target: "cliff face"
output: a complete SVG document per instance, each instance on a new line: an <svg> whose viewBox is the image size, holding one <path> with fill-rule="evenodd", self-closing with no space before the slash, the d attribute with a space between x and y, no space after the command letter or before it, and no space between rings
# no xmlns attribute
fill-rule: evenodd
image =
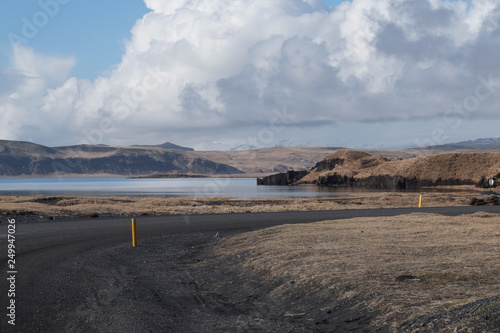
<svg viewBox="0 0 500 333"><path fill-rule="evenodd" d="M157 147L151 148L129 147L87 146L86 145L69 147L50 148L26 142L0 141L0 176L19 176L67 174L103 174L126 175L144 175L154 173L185 173L208 174L237 174L243 172L226 164L218 163L202 158L188 156L186 152Z"/></svg>
<svg viewBox="0 0 500 333"><path fill-rule="evenodd" d="M491 178L496 179L500 178L500 153L465 153L445 154L401 160L372 155L363 152L348 150L342 150L331 155L304 174L300 173L292 177L293 173L274 175L262 179L258 183L264 185L287 185L314 184L322 186L365 187L387 189L404 189L417 188L423 186L450 185L467 185L488 186L487 181Z"/></svg>
<svg viewBox="0 0 500 333"><path fill-rule="evenodd" d="M289 185L293 184L297 182L306 175L308 174L308 171L289 171L285 173L281 173L257 179L257 185Z"/></svg>

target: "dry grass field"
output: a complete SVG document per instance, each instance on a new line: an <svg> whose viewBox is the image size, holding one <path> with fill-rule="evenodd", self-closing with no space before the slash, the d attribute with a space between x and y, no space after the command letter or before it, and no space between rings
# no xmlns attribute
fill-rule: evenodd
<svg viewBox="0 0 500 333"><path fill-rule="evenodd" d="M397 192L374 192L315 198L291 198L253 199L249 200L219 197L173 198L148 197L144 198L130 197L79 197L57 196L35 196L30 197L10 196L0 197L0 216L15 216L70 217L87 216L92 214L103 215L122 215L129 216L152 215L236 213L275 212L292 211L327 210L393 207L414 207L418 205L419 193ZM423 206L467 206L473 197L486 197L472 187L455 187L456 191L443 193L423 193Z"/></svg>
<svg viewBox="0 0 500 333"><path fill-rule="evenodd" d="M361 310L378 311L378 316L369 331L374 331L378 327L389 326L394 330L403 323L419 317L443 312L463 304L479 299L500 294L500 216L482 213L472 215L453 217L425 214L419 214L382 218L361 218L300 225L286 225L229 237L221 240L214 249L214 256L222 262L233 263L229 269L243 276L250 282L254 277L263 278L275 288L269 292L270 304L288 304L292 310L306 317L313 310L309 304L324 304L326 308L316 309L325 313L337 300L348 300ZM479 329L467 317L460 321L449 324L442 332L492 332ZM500 307L498 302L478 309L472 317L481 316ZM417 332L434 332L432 325L420 330L409 330Z"/></svg>

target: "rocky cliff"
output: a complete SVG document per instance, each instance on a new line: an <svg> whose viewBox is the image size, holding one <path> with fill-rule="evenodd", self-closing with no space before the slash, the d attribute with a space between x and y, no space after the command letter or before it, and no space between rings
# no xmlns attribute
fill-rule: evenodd
<svg viewBox="0 0 500 333"><path fill-rule="evenodd" d="M296 183L306 175L308 174L308 171L288 171L284 173L280 173L273 175L257 179L257 185L290 185Z"/></svg>
<svg viewBox="0 0 500 333"><path fill-rule="evenodd" d="M258 184L265 185L287 185L314 184L322 186L366 187L386 189L403 189L416 188L424 186L449 185L475 185L485 187L489 186L487 181L491 178L496 180L500 178L500 153L464 153L442 154L425 157L406 159L389 158L377 155L371 155L363 152L350 150L341 150L329 156L306 173L299 173L289 172L282 174L274 175L258 180Z"/></svg>

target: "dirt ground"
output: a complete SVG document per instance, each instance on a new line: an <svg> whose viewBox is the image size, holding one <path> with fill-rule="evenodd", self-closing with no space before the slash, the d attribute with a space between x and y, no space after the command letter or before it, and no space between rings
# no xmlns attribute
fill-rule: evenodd
<svg viewBox="0 0 500 333"><path fill-rule="evenodd" d="M0 197L0 216L13 215L50 219L60 217L84 217L114 215L136 216L145 215L240 213L328 210L382 208L417 207L420 193L412 192L374 192L315 198L299 198L239 199L219 197L171 198L149 197L145 198L123 197L79 197L57 196L38 196L32 197L8 196ZM483 190L479 190L472 186L457 186L447 189L447 192L422 192L422 206L428 207L443 206L468 206L472 198L482 198L486 200L491 193Z"/></svg>

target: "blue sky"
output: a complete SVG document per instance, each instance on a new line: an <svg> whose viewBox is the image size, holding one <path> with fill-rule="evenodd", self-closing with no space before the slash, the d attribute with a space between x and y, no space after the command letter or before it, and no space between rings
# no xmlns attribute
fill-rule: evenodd
<svg viewBox="0 0 500 333"><path fill-rule="evenodd" d="M344 1L338 0L323 0L323 3L326 5L331 6L335 6Z"/></svg>
<svg viewBox="0 0 500 333"><path fill-rule="evenodd" d="M93 79L105 73L111 66L120 62L123 51L123 40L130 38L130 30L136 21L149 11L142 0L129 0L125 1L117 0L91 0L79 1L73 0L63 5L58 3L59 11L62 15L56 15L50 18L47 24L40 29L36 36L30 39L28 45L43 54L59 56L75 56L77 63L70 74L81 78ZM12 32L18 35L22 35L21 31L24 25L23 16L33 23L33 16L42 10L38 1L1 0L0 5L0 15L1 19L0 36L4 36L0 45L2 50L0 61L0 68L9 66L10 57L10 43L7 37L8 33ZM323 0L327 6L335 6L343 1L337 0ZM41 0L45 4L54 3L50 0Z"/></svg>
<svg viewBox="0 0 500 333"><path fill-rule="evenodd" d="M324 0L330 11L311 0L308 6L301 0L256 0L252 2L216 0L198 0L195 7L189 0L85 0L35 0L29 1L1 0L0 9L0 139L25 140L52 146L85 143L102 144L155 144L168 141L201 149L224 149L240 146L310 145L377 148L440 144L484 137L497 137L500 124L500 66L500 5L497 0L448 1L402 0L354 0L355 6L336 7L341 1ZM11 38L23 39L20 47L12 48Z"/></svg>
<svg viewBox="0 0 500 333"><path fill-rule="evenodd" d="M77 64L71 74L78 77L92 79L102 74L112 65L120 62L123 51L123 40L130 37L130 30L134 23L148 11L142 0L129 0L125 1L115 0L91 0L79 1L73 0L63 5L57 3L60 11L53 17L49 17L48 23L39 29L38 33L34 37L29 39L28 45L36 51L47 55L76 57ZM33 16L42 10L39 1L2 0L0 4L1 22L0 31L2 52L0 62L0 67L8 67L10 55L10 43L7 36L10 31L22 37L23 16L33 23ZM54 3L46 0L42 0L43 3Z"/></svg>

